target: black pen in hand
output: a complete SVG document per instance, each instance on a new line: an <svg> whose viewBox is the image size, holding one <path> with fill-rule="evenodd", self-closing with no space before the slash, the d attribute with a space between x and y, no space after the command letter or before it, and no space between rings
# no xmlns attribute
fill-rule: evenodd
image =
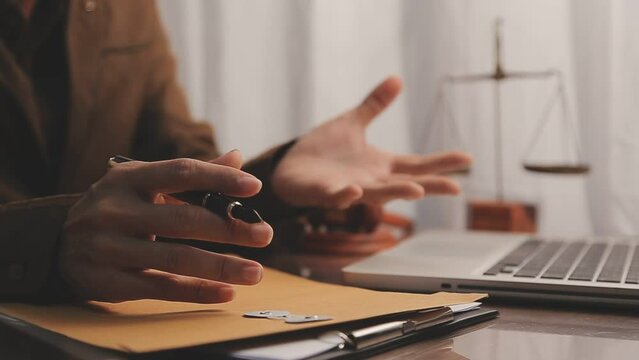
<svg viewBox="0 0 639 360"><path fill-rule="evenodd" d="M219 192L195 191L188 191L179 193L169 194L170 196L190 204L203 207L211 211L222 218L231 220L236 219L250 224L263 222L263 220L257 211L243 205L239 202ZM109 159L109 166L111 167L119 163L129 162L135 160L119 155L117 155Z"/></svg>

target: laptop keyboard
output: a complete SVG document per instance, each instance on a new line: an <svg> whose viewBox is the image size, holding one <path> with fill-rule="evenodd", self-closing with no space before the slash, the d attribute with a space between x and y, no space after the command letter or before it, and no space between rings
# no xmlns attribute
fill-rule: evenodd
<svg viewBox="0 0 639 360"><path fill-rule="evenodd" d="M523 278L533 278L581 281L593 281L611 283L639 284L639 250L636 245L627 243L611 244L599 242L590 243L582 242L548 241L539 239L531 239L526 241L484 272L488 276L495 276L499 274Z"/></svg>

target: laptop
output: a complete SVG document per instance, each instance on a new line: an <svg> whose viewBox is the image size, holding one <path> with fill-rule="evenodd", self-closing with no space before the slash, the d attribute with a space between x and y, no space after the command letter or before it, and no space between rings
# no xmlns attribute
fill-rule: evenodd
<svg viewBox="0 0 639 360"><path fill-rule="evenodd" d="M639 305L639 238L624 237L580 238L569 239L547 238L521 234L480 232L425 231L412 236L395 247L343 268L344 281L348 284L376 289L416 292L452 291L457 292L484 292L495 298L514 298L530 300L568 301L572 303L591 303L617 305Z"/></svg>

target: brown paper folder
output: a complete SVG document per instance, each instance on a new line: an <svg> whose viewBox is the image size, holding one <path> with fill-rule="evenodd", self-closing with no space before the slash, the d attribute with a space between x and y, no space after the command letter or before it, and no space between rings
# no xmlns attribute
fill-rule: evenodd
<svg viewBox="0 0 639 360"><path fill-rule="evenodd" d="M439 306L471 302L483 298L484 294L465 294L439 293L431 295L381 292L350 287L320 283L266 268L263 281L257 286L236 286L236 299L229 303L212 305L192 304L149 300L133 301L116 304L92 302L84 306L74 305L40 306L10 303L0 304L0 312L38 326L96 346L128 352L148 352L235 340L286 332ZM298 314L318 314L331 316L334 320L300 324L288 324L281 320L246 318L242 315L248 311L269 310L284 310Z"/></svg>

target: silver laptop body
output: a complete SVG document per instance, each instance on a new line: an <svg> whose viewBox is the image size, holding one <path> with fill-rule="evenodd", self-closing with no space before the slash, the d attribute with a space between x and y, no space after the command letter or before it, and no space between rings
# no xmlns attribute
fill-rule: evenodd
<svg viewBox="0 0 639 360"><path fill-rule="evenodd" d="M534 237L530 235L520 235L486 232L466 232L429 231L416 234L390 250L382 252L343 269L345 283L375 289L420 292L452 291L457 292L484 292L498 298L512 298L623 305L639 305L639 238L581 238L567 239Z"/></svg>

